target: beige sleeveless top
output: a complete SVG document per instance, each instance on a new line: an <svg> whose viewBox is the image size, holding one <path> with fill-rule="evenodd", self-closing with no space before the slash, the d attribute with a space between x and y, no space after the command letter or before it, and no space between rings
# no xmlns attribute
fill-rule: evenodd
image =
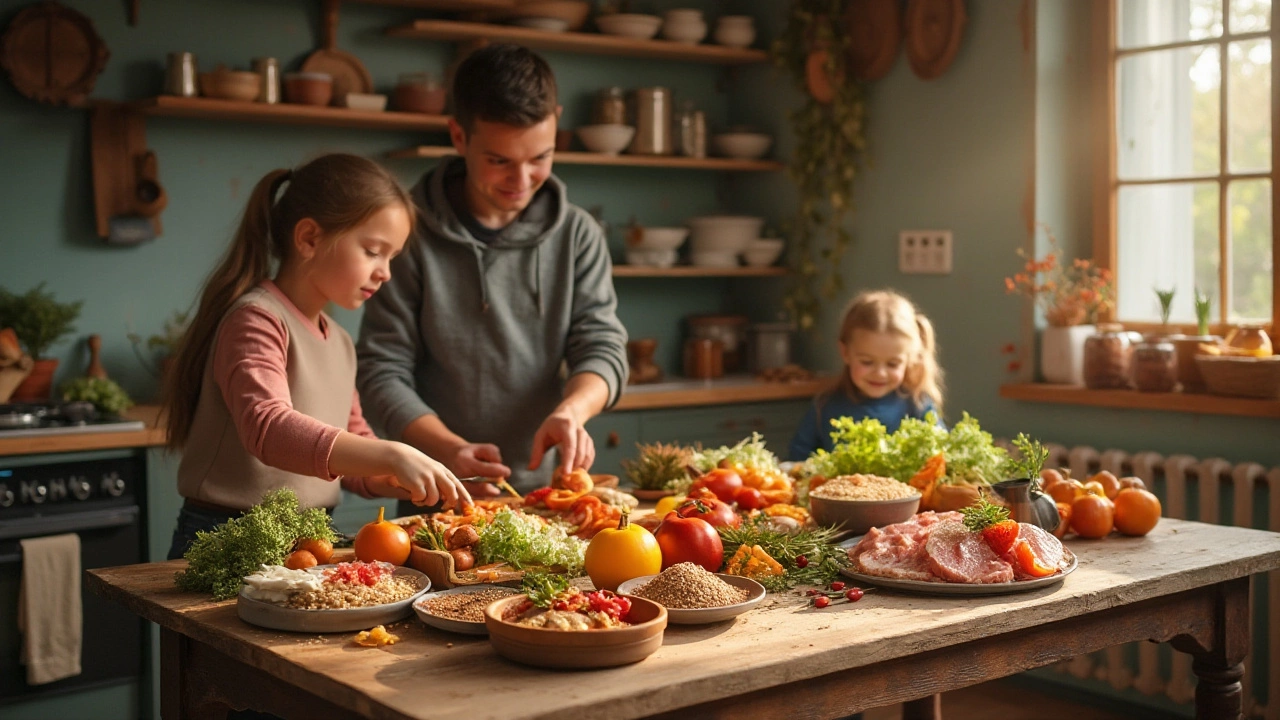
<svg viewBox="0 0 1280 720"><path fill-rule="evenodd" d="M267 492L285 487L295 491L303 508L336 506L341 495L339 482L285 471L262 463L245 449L221 392L214 379L212 354L203 374L201 394L178 471L178 491L183 497L243 510L259 503ZM283 322L288 336L286 368L292 405L299 412L334 427L346 429L352 408L356 371L356 354L349 334L329 319L327 338L321 336L304 318L265 288L253 288L233 304L228 313L250 304L266 310Z"/></svg>

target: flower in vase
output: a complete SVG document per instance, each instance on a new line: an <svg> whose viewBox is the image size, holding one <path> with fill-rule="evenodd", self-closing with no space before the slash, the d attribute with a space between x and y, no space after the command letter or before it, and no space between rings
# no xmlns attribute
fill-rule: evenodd
<svg viewBox="0 0 1280 720"><path fill-rule="evenodd" d="M1052 250L1041 259L1028 258L1021 248L1018 253L1025 261L1022 271L1004 279L1007 294L1019 294L1029 296L1042 310L1049 326L1065 327L1096 322L1098 315L1111 307L1113 300L1112 274L1108 269L1098 267L1087 259L1074 259L1071 263L1059 262L1061 253L1054 235L1044 226Z"/></svg>

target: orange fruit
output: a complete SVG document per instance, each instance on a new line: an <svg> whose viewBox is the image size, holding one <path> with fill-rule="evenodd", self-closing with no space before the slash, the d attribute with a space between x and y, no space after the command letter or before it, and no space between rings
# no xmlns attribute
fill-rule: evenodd
<svg viewBox="0 0 1280 720"><path fill-rule="evenodd" d="M332 544L328 540L319 538L305 538L298 541L295 549L309 552L320 565L329 564L332 558L333 552Z"/></svg>
<svg viewBox="0 0 1280 720"><path fill-rule="evenodd" d="M1052 496L1056 502L1068 504L1073 503L1076 497L1084 493L1084 487L1078 480L1068 479L1054 485L1045 491Z"/></svg>
<svg viewBox="0 0 1280 720"><path fill-rule="evenodd" d="M1113 528L1114 514L1114 505L1110 500L1102 496L1091 494L1086 494L1079 497L1071 504L1071 528L1080 537L1093 539L1102 538L1109 534Z"/></svg>
<svg viewBox="0 0 1280 720"><path fill-rule="evenodd" d="M1090 494L1109 499L1106 493L1106 490L1100 481L1094 480L1089 480L1083 484L1084 494Z"/></svg>
<svg viewBox="0 0 1280 720"><path fill-rule="evenodd" d="M1117 477L1109 471L1102 471L1089 478L1090 482L1098 482L1102 487L1106 496L1110 499L1114 499L1120 488L1120 483Z"/></svg>
<svg viewBox="0 0 1280 720"><path fill-rule="evenodd" d="M1051 468L1046 468L1041 471L1040 475L1042 487L1046 488L1063 481L1067 478L1058 470Z"/></svg>
<svg viewBox="0 0 1280 720"><path fill-rule="evenodd" d="M1159 499L1149 491L1133 488L1125 488L1117 496L1114 503L1114 524L1116 529L1123 534L1133 536L1143 536L1150 532L1157 524L1161 516L1162 508Z"/></svg>
<svg viewBox="0 0 1280 720"><path fill-rule="evenodd" d="M1128 488L1134 488L1144 490L1148 489L1142 479L1137 477L1127 477L1119 479L1121 490Z"/></svg>
<svg viewBox="0 0 1280 720"><path fill-rule="evenodd" d="M1058 526L1052 533L1060 539L1064 537L1067 532L1070 528L1072 513L1072 508L1071 504L1059 502L1056 505L1060 521Z"/></svg>
<svg viewBox="0 0 1280 720"><path fill-rule="evenodd" d="M410 554L411 542L408 533L404 528L394 523L384 520L384 508L380 507L377 521L366 524L358 532L354 541L354 549L357 559L366 562L381 561L403 566Z"/></svg>
<svg viewBox="0 0 1280 720"><path fill-rule="evenodd" d="M287 557L284 563L285 567L294 570L300 570L316 566L318 564L317 559L311 552L304 550L296 550Z"/></svg>

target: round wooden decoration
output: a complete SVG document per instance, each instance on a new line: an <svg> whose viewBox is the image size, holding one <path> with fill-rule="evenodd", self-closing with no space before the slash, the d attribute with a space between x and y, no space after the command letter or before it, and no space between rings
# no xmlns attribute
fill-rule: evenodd
<svg viewBox="0 0 1280 720"><path fill-rule="evenodd" d="M905 15L906 53L910 64L916 75L925 80L937 78L949 67L959 50L964 27L967 20L963 0L909 0Z"/></svg>
<svg viewBox="0 0 1280 720"><path fill-rule="evenodd" d="M50 1L31 6L19 12L9 24L0 40L0 67L4 68L16 89L27 98L52 104L72 104L81 102L91 93L96 79L105 67L110 53L89 19L81 13Z"/></svg>
<svg viewBox="0 0 1280 720"><path fill-rule="evenodd" d="M832 80L827 72L826 65L829 55L828 50L814 50L809 53L806 62L806 89L815 100L822 104L829 104L834 100L835 90Z"/></svg>
<svg viewBox="0 0 1280 720"><path fill-rule="evenodd" d="M901 45L902 25L898 0L850 0L843 21L851 40L848 61L854 77L866 81L876 80L886 76L895 62Z"/></svg>

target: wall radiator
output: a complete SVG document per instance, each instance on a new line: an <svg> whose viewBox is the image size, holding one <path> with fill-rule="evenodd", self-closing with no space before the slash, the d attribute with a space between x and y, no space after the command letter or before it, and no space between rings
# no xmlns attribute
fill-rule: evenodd
<svg viewBox="0 0 1280 720"><path fill-rule="evenodd" d="M1059 445L1049 445L1050 455L1046 467L1070 468L1072 477L1081 479L1105 469L1119 477L1138 476L1162 498L1164 517L1280 531L1280 466L1268 469L1256 463L1230 463L1220 458L1200 459L1185 455L1162 456L1151 451L1130 454L1117 450L1098 451L1084 446L1068 449ZM1148 695L1163 694L1180 704L1194 701L1195 679L1190 655L1172 652L1172 662L1162 669L1160 646L1149 642L1132 644L1136 650L1120 646L1060 662L1054 669L1077 677L1098 679L1121 691L1132 690ZM1251 602L1254 638L1243 679L1245 718L1280 720L1280 571L1254 578ZM1260 658L1266 658L1270 677L1262 677L1252 670ZM1265 622L1267 637L1261 638L1256 630ZM1258 595L1265 586L1268 602L1264 605ZM1265 687L1266 704L1261 701L1260 687Z"/></svg>

